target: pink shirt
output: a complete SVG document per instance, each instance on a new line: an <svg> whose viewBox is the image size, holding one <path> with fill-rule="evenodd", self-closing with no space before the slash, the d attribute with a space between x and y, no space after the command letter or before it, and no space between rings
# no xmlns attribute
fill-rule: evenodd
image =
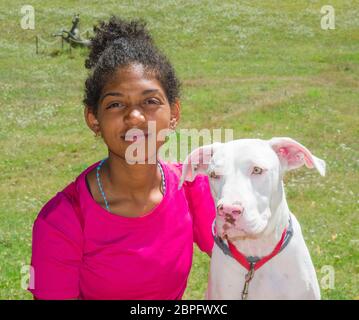
<svg viewBox="0 0 359 320"><path fill-rule="evenodd" d="M38 299L69 299L79 297L83 299L130 299L163 300L181 299L185 290L192 263L194 241L203 252L211 253L213 246L213 239L211 233L211 225L215 216L215 205L209 189L208 176L198 175L192 183L185 182L183 189L178 190L179 177L182 168L182 164L161 162L165 174L166 192L161 202L151 211L141 217L131 218L110 213L94 201L86 185L85 175L100 162L95 163L82 172L75 180L45 204L35 221L33 228L32 257L31 264L33 268L29 283L34 283L34 288L27 289Z"/></svg>

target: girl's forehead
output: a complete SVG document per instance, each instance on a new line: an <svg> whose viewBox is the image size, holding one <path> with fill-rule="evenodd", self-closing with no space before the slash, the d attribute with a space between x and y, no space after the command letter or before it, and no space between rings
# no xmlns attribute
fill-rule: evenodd
<svg viewBox="0 0 359 320"><path fill-rule="evenodd" d="M147 70L140 64L133 64L128 66L117 69L113 75L107 82L103 90L103 94L104 93L109 90L117 89L120 90L130 90L133 92L139 90L139 91L149 89L156 89L163 92L162 86L158 80L155 76L154 73Z"/></svg>
<svg viewBox="0 0 359 320"><path fill-rule="evenodd" d="M115 75L119 76L138 77L146 77L146 73L145 69L143 65L138 63L132 63L132 64L120 67L118 67L115 73Z"/></svg>

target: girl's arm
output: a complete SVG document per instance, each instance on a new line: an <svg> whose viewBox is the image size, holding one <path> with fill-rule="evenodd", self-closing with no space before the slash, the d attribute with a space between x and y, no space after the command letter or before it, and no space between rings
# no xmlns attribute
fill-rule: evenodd
<svg viewBox="0 0 359 320"><path fill-rule="evenodd" d="M79 271L82 259L82 244L83 240L82 229L77 216L70 201L64 194L60 192L54 197L43 207L35 221L33 227L32 250L31 266L33 271L30 275L30 282L33 286L28 289L33 295L35 300L46 299L54 300L75 299L80 296L79 287Z"/></svg>

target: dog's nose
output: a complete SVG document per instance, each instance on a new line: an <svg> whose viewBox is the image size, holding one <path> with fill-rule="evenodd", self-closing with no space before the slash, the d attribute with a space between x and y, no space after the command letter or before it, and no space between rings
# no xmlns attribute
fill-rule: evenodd
<svg viewBox="0 0 359 320"><path fill-rule="evenodd" d="M243 207L241 203L239 202L234 202L231 204L221 204L218 206L218 210L219 214L223 215L227 214L236 215L240 215L243 211Z"/></svg>

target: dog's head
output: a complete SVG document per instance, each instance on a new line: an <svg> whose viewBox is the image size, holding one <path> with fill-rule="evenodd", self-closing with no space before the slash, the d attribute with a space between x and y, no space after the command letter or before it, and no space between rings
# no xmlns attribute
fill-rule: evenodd
<svg viewBox="0 0 359 320"><path fill-rule="evenodd" d="M325 173L325 162L315 156L305 147L291 138L281 137L268 140L252 139L244 139L236 140L225 143L216 143L198 148L192 151L184 161L180 186L181 187L184 181L193 181L196 175L200 173L208 175L212 194L217 208L216 225L218 234L222 237L235 238L258 238L267 228L273 222L277 221L274 216L284 196L282 179L285 172L305 165L309 168L316 168L323 177Z"/></svg>

